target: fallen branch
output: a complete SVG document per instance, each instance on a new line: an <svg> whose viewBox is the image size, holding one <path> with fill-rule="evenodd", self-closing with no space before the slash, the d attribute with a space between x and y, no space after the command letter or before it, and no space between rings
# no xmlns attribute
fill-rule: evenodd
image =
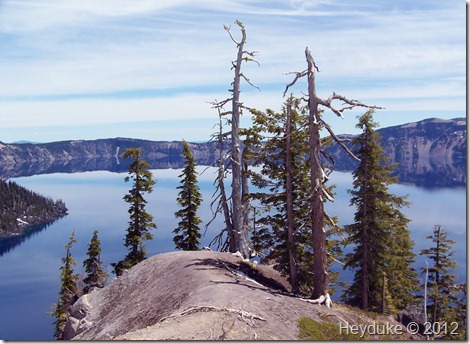
<svg viewBox="0 0 470 344"><path fill-rule="evenodd" d="M242 310L238 310L227 307L221 308L210 306L192 306L176 314L173 314L167 317L162 318L159 322L162 322L168 319L172 318L181 317L192 314L200 312L211 312L209 311L218 312L227 312L237 314L245 323L247 318L251 321L251 325L254 326L253 320L267 321L266 319L260 316L250 312Z"/></svg>
<svg viewBox="0 0 470 344"><path fill-rule="evenodd" d="M222 310L229 312L237 314L242 318L240 319L244 320L245 317L248 318L253 322L254 319L264 321L266 321L267 320L253 313L242 310L236 310L226 307Z"/></svg>
<svg viewBox="0 0 470 344"><path fill-rule="evenodd" d="M315 299L309 299L299 298L302 300L309 303L322 305L323 303L327 308L331 308L332 304L332 302L329 293L324 294L326 295L321 295L319 298Z"/></svg>

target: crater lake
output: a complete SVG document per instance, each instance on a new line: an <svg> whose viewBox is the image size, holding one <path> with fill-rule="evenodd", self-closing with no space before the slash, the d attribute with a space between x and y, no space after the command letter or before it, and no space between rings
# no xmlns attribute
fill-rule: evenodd
<svg viewBox="0 0 470 344"><path fill-rule="evenodd" d="M121 260L127 252L123 244L128 221L128 205L121 199L133 185L124 182L125 173L117 173L106 171L92 171L77 173L58 173L12 178L17 184L54 199L62 199L69 210L69 215L51 224L31 229L22 236L0 239L0 301L2 305L0 315L0 338L6 340L53 340L53 318L47 313L51 311L51 305L57 302L59 289L61 260L65 254L64 246L74 229L77 242L72 249L72 254L77 263L75 273L84 274L83 261L94 230L98 229L102 247L101 259L113 279L111 264ZM420 250L431 246L431 240L424 238L432 233L435 224L439 224L448 229L450 238L456 241L453 258L459 264L455 272L459 277L459 282L466 281L466 188L424 188L409 184L394 184L389 190L396 195L408 195L411 206L402 210L411 221L408 227L415 243L414 251L417 255ZM152 214L158 228L152 231L155 239L146 243L148 256L174 250L173 231L177 224L174 214L178 209L176 201L180 179L181 169L153 169L153 175L157 182L152 193L146 196L148 212ZM334 172L329 180L336 185L335 203L327 203L328 214L338 216L341 225L352 223L355 209L349 206L350 197L346 191L352 187L352 173ZM213 182L216 176L216 168L198 166L198 180L203 199L199 214L203 222L202 228L212 217L210 206L214 189ZM206 246L222 228L222 219L220 215L207 230L201 241ZM340 265L332 267L337 271L341 271L340 279L349 280L353 272L344 271ZM425 258L418 255L414 266L418 269L425 266ZM332 298L339 299L339 293Z"/></svg>

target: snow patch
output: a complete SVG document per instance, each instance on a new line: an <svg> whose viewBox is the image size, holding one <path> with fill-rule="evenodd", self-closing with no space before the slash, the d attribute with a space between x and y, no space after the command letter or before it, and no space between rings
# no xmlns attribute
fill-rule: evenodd
<svg viewBox="0 0 470 344"><path fill-rule="evenodd" d="M29 223L20 219L21 218L17 218L17 222L27 225L29 225Z"/></svg>

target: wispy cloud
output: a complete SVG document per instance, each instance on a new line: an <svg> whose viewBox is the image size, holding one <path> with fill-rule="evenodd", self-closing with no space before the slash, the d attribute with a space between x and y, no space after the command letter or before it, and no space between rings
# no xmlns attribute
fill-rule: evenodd
<svg viewBox="0 0 470 344"><path fill-rule="evenodd" d="M309 45L321 70L318 79L319 93L329 95L333 90L351 97L384 101L390 111L402 111L422 109L423 113L449 105L452 110L465 112L465 6L459 1L428 1L423 3L404 1L345 1L341 0L303 1L200 1L104 0L100 1L42 0L7 0L0 3L0 116L9 116L4 128L20 128L27 124L41 126L117 123L171 118L178 119L215 116L206 102L227 97L232 75L230 61L234 58L236 49L222 26L238 19L243 20L248 32L247 49L259 51L258 59L262 66L246 65L246 73L263 91L244 89L245 102L251 106L279 108L284 85L292 78L284 73L305 69L304 48ZM234 35L238 37L237 28L233 27ZM407 121L398 117L397 123Z"/></svg>

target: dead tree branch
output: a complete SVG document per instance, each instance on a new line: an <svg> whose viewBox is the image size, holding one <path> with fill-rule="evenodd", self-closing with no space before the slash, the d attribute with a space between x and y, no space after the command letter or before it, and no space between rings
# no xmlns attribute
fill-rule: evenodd
<svg viewBox="0 0 470 344"><path fill-rule="evenodd" d="M290 87L292 87L297 81L299 79L307 75L307 70L306 70L302 72L292 72L287 74L294 74L296 75L293 81L287 85L283 94L283 96L284 98L286 94Z"/></svg>

